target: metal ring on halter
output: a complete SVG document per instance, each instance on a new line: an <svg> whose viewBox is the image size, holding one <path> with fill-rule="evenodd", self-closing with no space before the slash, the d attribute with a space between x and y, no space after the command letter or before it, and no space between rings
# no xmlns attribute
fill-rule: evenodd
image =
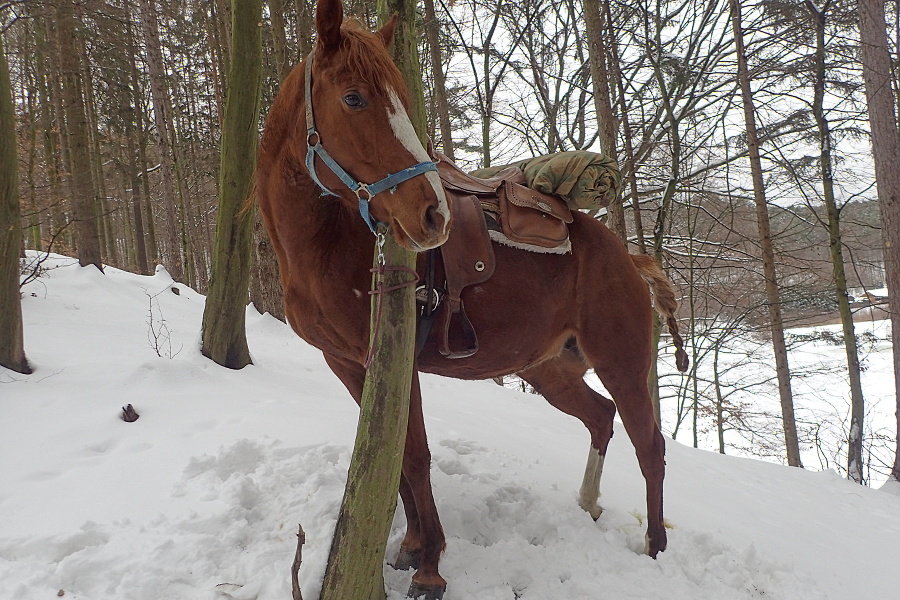
<svg viewBox="0 0 900 600"><path fill-rule="evenodd" d="M365 201L370 201L374 195L370 192L368 184L358 183L358 187L354 190L356 195L357 199ZM365 197L362 195L365 194Z"/></svg>

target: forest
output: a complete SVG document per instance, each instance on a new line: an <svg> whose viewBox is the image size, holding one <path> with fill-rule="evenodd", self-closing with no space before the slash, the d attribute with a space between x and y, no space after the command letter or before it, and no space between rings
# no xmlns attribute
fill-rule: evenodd
<svg viewBox="0 0 900 600"><path fill-rule="evenodd" d="M429 134L435 146L469 170L559 151L589 149L617 158L624 178L619 201L597 216L635 253L655 254L680 291L680 324L688 342L692 368L683 375L663 363L651 386L668 435L719 452L761 456L798 467L803 449L827 458L820 464L862 484L900 478L897 428L870 430L860 356L879 341L853 324L891 318L897 331L900 323L886 301L900 281L900 217L898 133L900 11L896 3L836 0L707 0L620 2L608 0L424 0L419 3L419 43ZM230 0L8 0L0 4L3 52L8 67L14 136L0 145L15 152L15 163L1 177L17 184L19 227L0 221L14 236L2 250L17 257L26 250L76 256L85 264L108 265L146 275L162 263L174 279L205 295L208 290L215 246L222 126L229 89L247 82L228 81L232 28ZM265 0L260 23L263 57L259 129L283 78L314 46L314 4L309 0ZM813 337L845 349L842 392L826 437L819 417L794 406L790 350ZM283 318L276 260L257 216L249 297L259 310ZM344 9L374 28L376 6L371 0L349 0ZM736 400L748 392L772 398L771 407ZM807 328L824 324L841 326L839 334ZM873 39L879 41L885 62L875 64ZM739 375L757 351L751 378ZM38 276L33 260L21 278Z"/></svg>

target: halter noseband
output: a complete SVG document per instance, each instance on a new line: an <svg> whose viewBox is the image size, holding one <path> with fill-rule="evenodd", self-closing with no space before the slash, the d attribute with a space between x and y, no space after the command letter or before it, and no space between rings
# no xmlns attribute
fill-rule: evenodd
<svg viewBox="0 0 900 600"><path fill-rule="evenodd" d="M316 155L358 198L360 215L374 234L379 223L369 214L369 202L376 194L392 188L407 180L430 171L437 171L436 163L430 161L422 162L392 174L372 184L366 184L356 180L330 156L323 146L321 136L316 129L313 116L312 99L312 76L311 69L314 52L310 52L305 65L305 95L307 134L307 151L305 163L311 178L322 190L324 195L338 196L321 182L315 170L315 159Z"/></svg>

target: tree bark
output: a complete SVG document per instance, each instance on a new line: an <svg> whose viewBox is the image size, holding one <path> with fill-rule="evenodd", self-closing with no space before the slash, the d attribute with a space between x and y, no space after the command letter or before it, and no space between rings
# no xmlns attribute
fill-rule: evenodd
<svg viewBox="0 0 900 600"><path fill-rule="evenodd" d="M202 353L222 366L238 370L251 363L245 330L245 316L250 269L253 211L241 211L250 192L256 161L262 66L262 52L260 20L262 15L261 0L232 0L232 52L228 80L242 83L228 88L222 133L217 226L212 272L202 325Z"/></svg>
<svg viewBox="0 0 900 600"><path fill-rule="evenodd" d="M766 296L782 413L787 459L790 466L802 467L794 410L789 368L775 265L775 260L765 193L755 116L755 112L744 45L739 0L730 0L738 66L738 77L742 95L752 179L764 273Z"/></svg>
<svg viewBox="0 0 900 600"><path fill-rule="evenodd" d="M76 44L74 4L78 0L59 0L57 7L57 30L60 54L59 58L62 82L62 98L71 167L69 178L72 194L78 259L81 266L93 265L102 271L103 267L96 209L96 201L91 174L91 153L83 95L83 82L78 61L79 54Z"/></svg>
<svg viewBox="0 0 900 600"><path fill-rule="evenodd" d="M287 48L284 13L284 0L267 0L269 11L273 45L278 81L283 81L286 76L290 72L291 66L287 56Z"/></svg>
<svg viewBox="0 0 900 600"><path fill-rule="evenodd" d="M860 26L860 47L871 134L877 189L882 225L882 234L886 281L890 302L889 307L892 333L897 427L895 458L890 477L900 483L900 135L897 124L894 99L890 82L891 64L883 2L876 0L859 0L858 7Z"/></svg>
<svg viewBox="0 0 900 600"><path fill-rule="evenodd" d="M284 308L283 289L281 284L279 267L276 253L272 247L270 239L261 221L261 217L257 211L253 227L253 257L250 282L250 300L258 311L262 314L267 313L284 322L286 320Z"/></svg>
<svg viewBox="0 0 900 600"><path fill-rule="evenodd" d="M24 349L21 301L19 286L20 263L19 258L22 238L18 189L18 168L15 125L15 114L12 100L9 70L3 42L0 35L0 304L3 308L0 312L0 366L25 374L31 373Z"/></svg>

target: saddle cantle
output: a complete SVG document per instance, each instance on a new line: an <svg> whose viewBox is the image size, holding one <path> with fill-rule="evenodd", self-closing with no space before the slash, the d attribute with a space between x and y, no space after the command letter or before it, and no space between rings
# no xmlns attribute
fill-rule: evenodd
<svg viewBox="0 0 900 600"><path fill-rule="evenodd" d="M574 220L571 211L562 199L524 187L525 175L517 166L505 169L488 179L476 178L460 170L450 159L436 151L432 151L437 163L439 175L450 201L452 222L449 238L440 248L446 285L444 306L440 316L438 349L444 357L456 359L472 356L479 349L477 335L466 313L461 294L466 287L483 283L493 275L495 262L492 240L511 246L545 252L568 252L569 248L567 224ZM451 348L451 338L463 341L463 347ZM431 306L425 311L430 329ZM431 291L425 291L426 298L431 298ZM420 337L420 347L425 341Z"/></svg>

